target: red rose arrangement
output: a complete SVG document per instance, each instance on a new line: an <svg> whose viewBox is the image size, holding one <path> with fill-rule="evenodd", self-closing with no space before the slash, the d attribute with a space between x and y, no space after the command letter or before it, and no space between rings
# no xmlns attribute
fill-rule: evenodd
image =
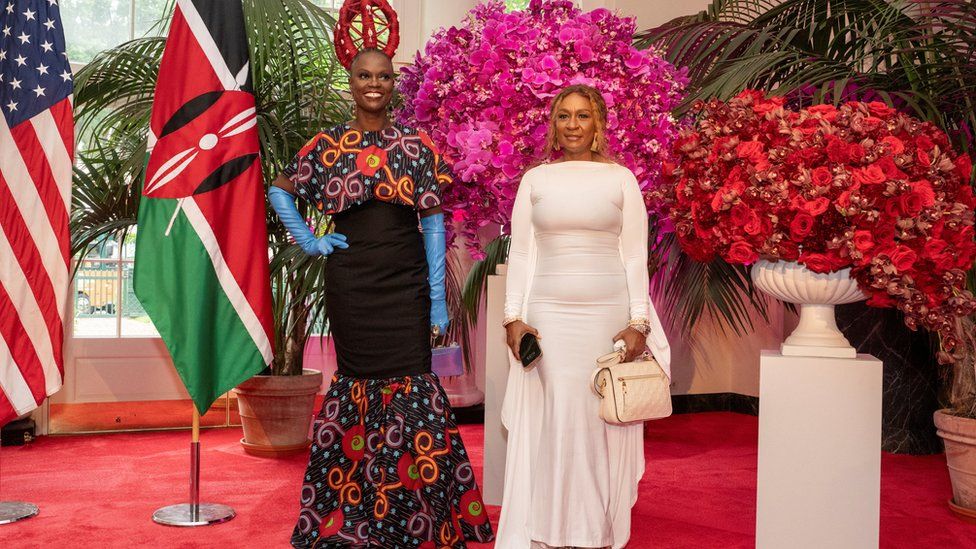
<svg viewBox="0 0 976 549"><path fill-rule="evenodd" d="M830 272L848 268L873 307L898 307L910 329L922 326L942 336L943 350L938 360L949 363L956 343L956 318L976 311L976 299L965 288L966 271L973 266L976 251L970 157L953 153L948 137L935 126L899 112L880 102L850 102L837 107L821 104L797 111L786 108L782 97L766 97L762 92L746 90L728 102L714 100L694 105L698 115L695 127L683 130L674 146L678 164L667 171L669 183L655 194L671 218L682 249L697 261L708 261L718 256L731 263L750 264L760 257L796 261L815 272Z"/></svg>

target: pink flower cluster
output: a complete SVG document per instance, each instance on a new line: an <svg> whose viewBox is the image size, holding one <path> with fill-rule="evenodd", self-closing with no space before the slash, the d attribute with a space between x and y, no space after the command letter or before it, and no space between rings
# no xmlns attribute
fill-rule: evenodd
<svg viewBox="0 0 976 549"><path fill-rule="evenodd" d="M574 84L588 84L602 91L609 110L607 136L609 150L616 160L634 171L644 190L656 184L679 128L669 114L682 97L687 71L676 69L652 50L637 50L632 45L636 22L603 9L584 13L567 0L533 0L526 11L506 12L503 2L494 0L477 5L462 26L439 30L416 57L414 65L404 68L397 86L405 101L396 116L399 122L425 129L456 171L455 184L446 190L445 208L460 225L475 258L482 256L476 233L479 228L491 223L507 224L522 172L543 159L550 101L562 88Z"/></svg>

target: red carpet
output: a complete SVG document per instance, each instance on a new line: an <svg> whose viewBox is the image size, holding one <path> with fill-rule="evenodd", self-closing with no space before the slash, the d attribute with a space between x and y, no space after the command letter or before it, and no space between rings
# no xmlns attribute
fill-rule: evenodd
<svg viewBox="0 0 976 549"><path fill-rule="evenodd" d="M44 437L27 447L4 448L0 457L0 500L23 499L40 505L41 513L37 518L0 527L0 548L121 547L210 548L243 546L267 549L288 547L287 541L296 516L299 485L306 458L271 460L246 456L241 449L239 429L218 429L203 432L202 499L234 506L239 516L226 524L196 529L169 528L151 523L151 513L160 506L185 501L188 470L188 432L171 432L59 437ZM751 548L754 542L757 418L727 413L679 415L650 425L647 441L648 469L642 484L642 495L634 511L634 531L630 548ZM976 548L976 527L957 520L944 506L951 493L943 455L916 457L884 455L883 462L881 529L884 548ZM461 429L479 476L482 458L480 426L465 426ZM492 508L491 517L495 523L499 509Z"/></svg>

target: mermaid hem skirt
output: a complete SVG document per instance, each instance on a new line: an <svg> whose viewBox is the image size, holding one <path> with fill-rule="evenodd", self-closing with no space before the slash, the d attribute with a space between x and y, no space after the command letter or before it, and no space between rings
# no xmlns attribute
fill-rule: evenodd
<svg viewBox="0 0 976 549"><path fill-rule="evenodd" d="M446 397L434 374L376 379L359 378L336 374L314 426L311 453L301 492L301 510L291 541L294 547L464 548L466 541L489 542L494 537L474 475Z"/></svg>

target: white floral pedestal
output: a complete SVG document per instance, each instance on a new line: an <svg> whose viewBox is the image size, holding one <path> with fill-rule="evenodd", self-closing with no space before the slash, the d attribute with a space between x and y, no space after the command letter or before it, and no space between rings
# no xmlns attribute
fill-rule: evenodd
<svg viewBox="0 0 976 549"><path fill-rule="evenodd" d="M752 267L753 280L760 289L780 299L800 305L800 324L777 351L763 351L760 361L760 395L756 543L757 549L822 549L861 549L879 546L882 385L882 362L869 355L858 355L838 329L834 317L834 305L865 299L847 271L818 275L795 263L761 261Z"/></svg>
<svg viewBox="0 0 976 549"><path fill-rule="evenodd" d="M783 301L800 305L800 318L798 326L782 345L782 354L790 356L813 356L854 358L857 353L837 327L834 310L835 305L857 302L866 299L854 280L850 278L850 269L827 273L816 273L795 262L760 260L752 266L751 274L754 282L760 290Z"/></svg>

